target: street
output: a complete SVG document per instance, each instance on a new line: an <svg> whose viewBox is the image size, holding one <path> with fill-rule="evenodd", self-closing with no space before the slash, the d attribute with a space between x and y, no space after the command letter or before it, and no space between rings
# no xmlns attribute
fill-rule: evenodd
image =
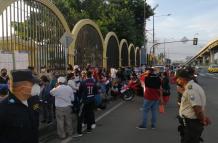
<svg viewBox="0 0 218 143"><path fill-rule="evenodd" d="M73 142L80 143L134 143L134 142L141 143L147 142L152 143L166 142L167 143L180 143L179 135L177 131L177 127L178 123L176 118L178 107L177 109L176 99L177 95L175 91L175 85L172 85L172 94L168 105L167 105L164 113L158 115L158 124L156 129L147 128L146 130L140 130L136 128L140 123L142 118L142 107L141 109L143 98L141 97L137 97L131 102L123 102L122 100L113 102L108 108L108 109L96 117L97 122L97 126L91 134L85 134L79 138L69 138L63 141L59 140L54 136L45 142L50 143L60 142L67 143ZM217 98L218 88L217 89L218 80L213 77L218 77L218 76L214 75L208 75L205 70L200 73L200 75L206 75L204 76L199 76L198 82L204 89L206 93L207 97L207 115L212 119L212 124L205 128L203 136L205 143L216 143L218 139L217 133L218 129L217 121L218 119L218 115L214 113L218 112L218 96Z"/></svg>

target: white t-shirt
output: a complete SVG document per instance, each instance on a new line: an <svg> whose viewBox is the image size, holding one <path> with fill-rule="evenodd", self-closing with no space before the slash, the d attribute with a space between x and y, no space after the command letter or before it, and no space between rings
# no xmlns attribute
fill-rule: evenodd
<svg viewBox="0 0 218 143"><path fill-rule="evenodd" d="M71 100L72 101L74 101L74 93L71 87L67 85L61 85L57 86L58 87L52 89L50 92L51 95L55 96L55 106L58 107L63 107L72 106Z"/></svg>

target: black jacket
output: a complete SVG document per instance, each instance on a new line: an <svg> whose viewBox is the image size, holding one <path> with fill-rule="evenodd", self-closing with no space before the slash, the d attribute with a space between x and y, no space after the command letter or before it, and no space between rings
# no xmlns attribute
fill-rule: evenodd
<svg viewBox="0 0 218 143"><path fill-rule="evenodd" d="M35 111L21 103L14 95L10 94L7 98L0 103L0 143L38 143L38 124L36 119L35 121Z"/></svg>

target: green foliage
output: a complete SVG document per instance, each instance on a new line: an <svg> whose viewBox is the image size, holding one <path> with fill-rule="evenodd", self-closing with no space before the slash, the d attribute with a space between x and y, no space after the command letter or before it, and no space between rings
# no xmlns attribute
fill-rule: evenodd
<svg viewBox="0 0 218 143"><path fill-rule="evenodd" d="M129 42L133 42L136 46L141 46L144 41L143 31L144 33L144 20L154 14L150 6L143 0L52 0L60 10L63 13L69 24L71 29L73 29L73 27L78 21L82 19L87 18L94 20L99 26L104 36L109 32L112 31L116 33L120 39L124 38L128 40Z"/></svg>
<svg viewBox="0 0 218 143"><path fill-rule="evenodd" d="M99 26L102 32L104 37L108 32L113 31L118 35L119 39L123 39L123 38L127 39L129 43L131 42L135 44L135 46L139 46L143 45L144 39L143 33L144 31L144 23L145 19L154 14L150 6L143 0L53 0L53 2L59 9L62 12L70 27L72 30L74 26L79 20L88 18L94 20ZM13 26L16 32L16 34L26 40L31 39L38 42L46 41L49 42L50 38L43 36L45 35L39 31L45 27L49 27L45 33L52 33L53 37L52 38L55 42L56 36L55 32L56 31L52 32L52 29L55 29L53 22L54 18L49 18L49 10L44 11L47 13L48 17L41 18L41 14L45 16L45 14L43 14L44 10L40 9L43 7L37 7L38 12L31 12L30 16L23 22L14 22ZM35 8L34 4L27 1L24 2L29 5Z"/></svg>

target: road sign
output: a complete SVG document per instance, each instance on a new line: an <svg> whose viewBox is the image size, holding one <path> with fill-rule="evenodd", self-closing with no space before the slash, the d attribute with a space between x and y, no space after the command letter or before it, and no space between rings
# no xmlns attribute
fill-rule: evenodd
<svg viewBox="0 0 218 143"><path fill-rule="evenodd" d="M66 48L68 48L73 41L73 37L71 33L69 32L65 32L61 38L60 41L62 45Z"/></svg>
<svg viewBox="0 0 218 143"><path fill-rule="evenodd" d="M67 50L72 42L73 42L73 37L71 33L67 32L65 32L61 38L60 41L65 49L65 70L67 75L67 71L68 59L68 50Z"/></svg>

